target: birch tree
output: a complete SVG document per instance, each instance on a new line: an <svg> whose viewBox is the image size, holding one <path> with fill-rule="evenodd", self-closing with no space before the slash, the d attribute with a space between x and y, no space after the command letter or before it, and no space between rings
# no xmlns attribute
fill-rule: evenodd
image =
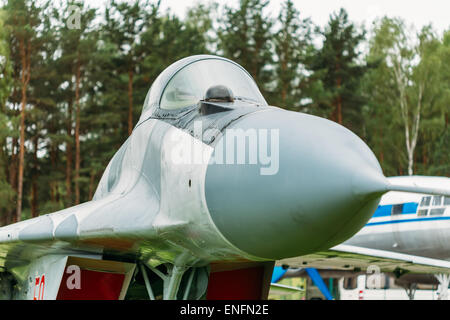
<svg viewBox="0 0 450 320"><path fill-rule="evenodd" d="M387 78L384 82L378 84L391 86L396 93L396 97L393 101L392 108L398 108L403 128L406 152L408 175L414 174L414 158L420 131L421 117L424 108L429 108L433 102L436 94L434 88L436 76L439 70L439 65L434 61L437 39L430 27L426 27L419 33L407 28L402 20L384 17L375 29L375 34L371 44L371 55L379 57Z"/></svg>

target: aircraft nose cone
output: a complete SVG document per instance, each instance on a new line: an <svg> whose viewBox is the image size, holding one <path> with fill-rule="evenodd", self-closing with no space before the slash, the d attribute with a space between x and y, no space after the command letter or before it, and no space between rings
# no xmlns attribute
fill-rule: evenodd
<svg viewBox="0 0 450 320"><path fill-rule="evenodd" d="M257 257L275 259L297 256L329 248L348 239L360 229L373 214L386 187L387 182L377 160L365 143L349 130L335 123L319 117L275 109L254 113L232 123L216 142L214 152L207 169L205 180L205 197L212 220L225 238L238 248Z"/></svg>

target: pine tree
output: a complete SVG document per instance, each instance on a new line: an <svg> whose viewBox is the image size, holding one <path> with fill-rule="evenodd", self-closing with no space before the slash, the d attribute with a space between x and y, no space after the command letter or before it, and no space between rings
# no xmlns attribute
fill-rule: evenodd
<svg viewBox="0 0 450 320"><path fill-rule="evenodd" d="M106 9L105 14L104 38L116 47L117 51L113 59L116 66L117 75L119 81L126 77L126 86L123 87L127 92L127 106L127 133L130 135L134 126L133 96L134 80L137 71L137 67L151 48L142 49L140 38L148 23L153 21L153 17L157 14L159 3L151 5L148 0L136 0L132 3L126 2L118 2L113 0Z"/></svg>
<svg viewBox="0 0 450 320"><path fill-rule="evenodd" d="M219 4L216 2L210 2L208 3L197 3L195 6L189 7L186 16L184 23L188 28L197 30L199 34L203 34L203 41L207 47L207 51L213 52L217 52L217 35L214 22L218 20L218 10Z"/></svg>
<svg viewBox="0 0 450 320"><path fill-rule="evenodd" d="M66 74L68 86L67 111L66 131L67 137L67 158L66 177L67 199L71 205L72 196L71 181L74 183L74 203L78 205L81 201L80 184L84 178L81 175L81 157L82 115L82 111L83 97L86 92L87 88L86 84L89 78L91 68L95 63L95 57L98 40L98 32L94 24L94 19L96 16L96 10L85 6L84 2L74 1L67 1L62 11L70 15L70 7L75 6L79 8L79 25L74 27L67 23L61 24L61 54L60 63L68 65L67 70L70 72ZM72 178L72 142L73 140L75 152L74 158L73 181ZM62 16L62 21L66 22L70 17Z"/></svg>
<svg viewBox="0 0 450 320"><path fill-rule="evenodd" d="M361 109L365 102L359 90L360 81L367 70L368 66L359 61L361 54L359 46L365 37L365 31L358 31L354 24L349 21L347 12L342 8L338 14L331 15L327 26L318 32L324 37L323 46L311 58L309 63L309 69L313 71L312 79L320 82L325 90L323 97L318 97L316 105L319 109L321 114L330 118L335 121L348 127L361 135L362 128Z"/></svg>
<svg viewBox="0 0 450 320"><path fill-rule="evenodd" d="M5 11L0 10L0 225L4 225L11 222L11 218L10 214L13 210L14 204L15 191L11 186L7 179L8 175L8 164L7 137L11 137L14 133L11 129L11 119L7 112L6 102L11 92L12 80L11 78L12 66L9 59L9 53L8 36L4 24L3 25Z"/></svg>
<svg viewBox="0 0 450 320"><path fill-rule="evenodd" d="M42 44L37 29L43 19L42 12L47 5L45 2L42 6L38 6L34 1L26 0L10 0L4 8L6 17L5 24L8 30L10 37L10 42L11 58L14 65L15 87L13 90L13 94L20 96L20 116L18 154L14 155L12 159L15 162L17 158L17 178L11 177L14 181L13 185L16 186L17 180L17 205L14 220L20 222L22 213L25 158L25 135L26 119L28 100L28 92L32 69L32 62L37 56L36 54ZM12 175L15 175L16 168L13 167Z"/></svg>
<svg viewBox="0 0 450 320"><path fill-rule="evenodd" d="M312 46L311 41L311 21L308 19L300 19L300 13L294 6L292 0L287 0L284 4L278 16L278 20L281 24L274 37L274 44L276 55L275 70L276 88L274 96L275 105L294 110L299 110L301 106L301 99L307 96L304 89L306 78L303 71L306 60Z"/></svg>
<svg viewBox="0 0 450 320"><path fill-rule="evenodd" d="M57 37L58 30L53 23L54 19L52 7L49 3L45 8L41 23L42 29L39 33L39 52L36 56L33 63L34 72L31 76L29 85L32 89L28 96L29 103L34 107L30 109L27 124L27 134L29 137L31 147L27 155L29 165L27 173L28 179L27 184L30 189L29 201L30 205L31 217L36 217L40 212L40 198L45 196L48 191L48 188L42 188L41 178L45 179L46 175L41 168L47 160L47 145L51 145L48 149L57 144L58 130L61 116L57 107L58 96L57 91L60 84L60 78L58 73L55 69L55 57L58 53L59 40ZM52 176L57 176L55 163L53 167L54 173Z"/></svg>
<svg viewBox="0 0 450 320"><path fill-rule="evenodd" d="M241 0L238 9L226 7L224 18L218 32L219 40L219 49L224 56L242 65L253 77L260 88L264 96L268 96L272 84L273 76L271 65L273 63L272 40L272 28L273 20L263 13L269 2L260 0Z"/></svg>

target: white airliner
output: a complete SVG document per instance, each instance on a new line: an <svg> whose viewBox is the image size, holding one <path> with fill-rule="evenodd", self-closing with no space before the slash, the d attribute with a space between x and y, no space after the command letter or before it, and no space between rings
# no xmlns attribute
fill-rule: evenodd
<svg viewBox="0 0 450 320"><path fill-rule="evenodd" d="M450 260L450 197L398 192L389 192L383 196L378 207L373 216L364 227L354 236L344 243L363 247L405 253L444 260ZM388 178L391 183L400 182L405 185L434 187L446 189L450 187L450 178L442 177L408 176L410 177L396 177Z"/></svg>
<svg viewBox="0 0 450 320"><path fill-rule="evenodd" d="M416 194L400 192L389 192L383 196L378 207L373 216L363 228L344 244L368 248L397 252L444 260L450 260L450 196L435 196L424 194ZM392 183L400 183L412 186L423 186L448 189L450 185L450 177L404 176L387 178ZM409 276L407 280L402 282L411 299L415 296L412 288L416 288L416 283L424 282L429 283L433 281L433 277ZM445 274L435 275L440 285L439 291L441 298L448 298L449 276Z"/></svg>
<svg viewBox="0 0 450 320"><path fill-rule="evenodd" d="M450 197L444 196L393 191L387 193L382 197L378 207L372 217L360 231L342 244L362 248L418 256L450 261ZM400 285L405 288L408 297L422 299L434 296L430 293L419 292L415 295L417 283L430 284L440 283L438 292L441 299L449 297L447 291L450 279L447 274L428 275L420 274L410 274L404 275L400 273L395 275L400 278L396 279L395 284ZM445 177L413 176L389 177L389 182L395 184L399 183L413 187L420 187L450 189L450 178ZM358 277L357 286L353 291L346 292L348 296L352 295L361 298L363 289L361 283L365 285L368 274L363 270L356 272L352 270L345 271L340 268L334 270L321 268L319 271L321 276L327 278L341 278L339 285L342 292L343 286L342 277L350 274L354 277ZM405 292L389 292L385 290L374 290L376 300L382 296L401 297L405 296ZM285 277L307 276L306 269L292 269L285 273ZM363 292L366 297L369 292ZM396 278L392 273L392 278Z"/></svg>

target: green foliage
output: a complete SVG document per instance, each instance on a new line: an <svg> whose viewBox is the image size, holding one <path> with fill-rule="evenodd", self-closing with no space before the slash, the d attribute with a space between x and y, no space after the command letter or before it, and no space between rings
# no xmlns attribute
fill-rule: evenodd
<svg viewBox="0 0 450 320"><path fill-rule="evenodd" d="M269 103L291 110L312 113L341 123L351 129L367 142L379 160L386 175L407 175L412 153L414 174L450 175L450 158L448 121L450 100L450 29L440 38L429 26L417 32L406 27L400 19L383 18L376 22L371 38L351 21L344 9L332 15L326 26L319 28L301 14L301 7L291 0L285 0L278 13L268 12L268 0L240 0L236 8L212 2L189 7L185 19L162 11L157 0L110 1L104 11L89 8L84 1L66 0L56 3L50 1L8 0L0 10L0 224L11 223L16 203L21 91L22 64L19 39L26 39L33 51L30 61L31 78L28 85L25 130L25 166L23 190L23 218L55 211L74 204L77 186L81 203L90 199L107 164L138 120L142 105L149 88L160 72L173 62L190 55L210 53L225 56L242 65L254 78ZM419 103L421 107L416 140L411 154L406 147L405 128L409 128L411 148ZM73 5L80 9L80 27L72 28L68 23ZM79 150L80 168L76 171L76 154ZM77 145L76 127L79 131L79 149Z"/></svg>
<svg viewBox="0 0 450 320"><path fill-rule="evenodd" d="M307 85L307 77L302 71L307 60L313 49L311 42L311 21L308 19L301 19L299 11L294 7L294 3L290 0L286 0L278 16L278 20L281 24L279 28L275 33L273 39L276 56L275 67L275 80L276 86L271 99L273 104L288 109L300 111L301 107L302 99L309 97L305 88Z"/></svg>
<svg viewBox="0 0 450 320"><path fill-rule="evenodd" d="M365 90L369 101L366 115L367 139L383 160L388 169L389 174L401 174L410 173L430 174L430 172L438 172L430 160L438 150L432 150L434 143L440 140L447 126L446 119L449 110L448 106L450 101L446 95L448 84L445 80L449 73L445 69L448 64L446 59L445 46L429 26L424 28L415 36L413 31L408 29L402 20L384 17L375 25L374 36L370 42L370 50L366 60L379 65L365 76ZM442 170L442 165L438 165L441 175L448 175L449 171ZM443 148L447 158L448 165L448 148ZM382 150L396 150L389 154ZM380 119L384 120L380 126Z"/></svg>
<svg viewBox="0 0 450 320"><path fill-rule="evenodd" d="M253 77L259 85L264 96L270 91L269 87L273 77L273 72L269 67L273 61L272 42L272 30L273 20L264 12L269 2L261 0L241 0L238 8L225 7L225 12L221 26L218 31L219 43L219 51L226 57L242 65Z"/></svg>
<svg viewBox="0 0 450 320"><path fill-rule="evenodd" d="M0 10L0 110L3 111L5 110L5 104L10 94L12 81L11 76L12 68L9 56L8 34L4 24L5 14L4 10Z"/></svg>
<svg viewBox="0 0 450 320"><path fill-rule="evenodd" d="M323 46L309 58L308 68L313 71L312 80L320 82L320 89L316 91L317 97L312 95L313 101L314 112L338 122L348 127L360 135L362 135L362 129L361 109L366 101L361 93L360 86L361 80L368 68L367 65L360 61L361 54L360 46L365 37L365 32L358 30L354 24L349 21L347 12L342 8L339 13L331 15L328 25L322 30L317 30L324 38Z"/></svg>

